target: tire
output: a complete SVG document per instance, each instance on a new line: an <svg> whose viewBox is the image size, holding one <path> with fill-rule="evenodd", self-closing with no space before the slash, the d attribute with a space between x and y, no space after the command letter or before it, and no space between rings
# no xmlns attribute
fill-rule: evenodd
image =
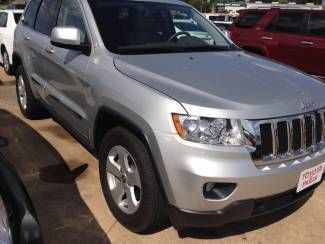
<svg viewBox="0 0 325 244"><path fill-rule="evenodd" d="M30 87L29 81L22 66L18 66L16 72L16 91L18 104L21 111L24 116L25 117L29 119L42 119L50 117L47 111L42 105L34 96Z"/></svg>
<svg viewBox="0 0 325 244"><path fill-rule="evenodd" d="M2 53L3 67L5 72L9 75L13 75L13 68L11 64L10 63L9 59L9 55L7 51L6 50L5 48L4 51Z"/></svg>
<svg viewBox="0 0 325 244"><path fill-rule="evenodd" d="M165 202L162 196L152 164L151 158L146 147L137 137L127 130L121 127L116 127L108 132L105 136L101 144L99 152L99 170L101 183L103 192L108 205L112 213L121 224L133 232L138 233L150 233L157 230L165 224L168 220L166 211ZM107 173L107 166L110 164L108 158L108 154L115 155L111 152L118 152L122 147L129 153L131 157L128 157L129 166L133 169L134 172L138 171L141 185L140 190L136 191L137 186L134 184L134 196L141 195L135 198L140 202L135 212L126 212L123 204L118 205L112 194L112 185L116 184L123 184L123 180L118 180L117 177ZM127 208L132 209L130 205L128 201ZM132 183L124 183L126 187ZM117 160L115 156L112 160ZM126 194L123 196L128 199ZM126 181L128 181L129 177L128 175Z"/></svg>

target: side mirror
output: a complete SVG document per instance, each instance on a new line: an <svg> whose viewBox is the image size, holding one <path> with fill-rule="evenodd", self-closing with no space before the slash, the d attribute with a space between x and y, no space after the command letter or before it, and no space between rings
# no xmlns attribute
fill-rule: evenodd
<svg viewBox="0 0 325 244"><path fill-rule="evenodd" d="M51 37L51 45L66 49L81 51L88 54L90 53L90 47L89 45L81 44L81 34L79 29L78 28L70 27L56 27L52 30Z"/></svg>

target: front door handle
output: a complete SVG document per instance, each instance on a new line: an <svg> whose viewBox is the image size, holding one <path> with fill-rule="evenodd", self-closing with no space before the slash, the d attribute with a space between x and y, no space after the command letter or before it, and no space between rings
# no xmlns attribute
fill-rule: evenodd
<svg viewBox="0 0 325 244"><path fill-rule="evenodd" d="M314 45L314 42L310 41L301 41L301 44L305 45L309 45L310 46Z"/></svg>
<svg viewBox="0 0 325 244"><path fill-rule="evenodd" d="M54 48L50 46L51 47L47 47L45 50L46 52L50 54L54 54L55 52Z"/></svg>
<svg viewBox="0 0 325 244"><path fill-rule="evenodd" d="M273 40L273 38L272 37L262 36L261 39L266 40Z"/></svg>

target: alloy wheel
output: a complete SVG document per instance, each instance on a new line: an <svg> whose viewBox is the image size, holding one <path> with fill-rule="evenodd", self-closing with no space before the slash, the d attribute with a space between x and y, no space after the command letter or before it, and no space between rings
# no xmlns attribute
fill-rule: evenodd
<svg viewBox="0 0 325 244"><path fill-rule="evenodd" d="M18 78L18 92L19 102L22 108L25 110L27 109L27 95L25 83L24 79L22 75L19 75Z"/></svg>
<svg viewBox="0 0 325 244"><path fill-rule="evenodd" d="M6 72L9 72L10 66L9 57L7 52L5 51L3 55L3 65Z"/></svg>
<svg viewBox="0 0 325 244"><path fill-rule="evenodd" d="M139 172L135 161L131 154L122 146L114 146L109 152L106 165L107 178L110 192L116 204L124 213L129 214L134 214L138 209L140 204L141 198L141 181Z"/></svg>

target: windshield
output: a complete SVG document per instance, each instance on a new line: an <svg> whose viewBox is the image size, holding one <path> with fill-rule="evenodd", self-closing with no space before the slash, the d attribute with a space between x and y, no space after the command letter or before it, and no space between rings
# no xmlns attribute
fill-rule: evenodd
<svg viewBox="0 0 325 244"><path fill-rule="evenodd" d="M234 50L233 45L208 21L193 9L189 7L174 4L133 1L120 1L116 0L110 1L98 0L100 1L90 1L91 6L100 32L103 40L107 48L114 53L125 54L165 53L174 52L220 51Z"/></svg>

